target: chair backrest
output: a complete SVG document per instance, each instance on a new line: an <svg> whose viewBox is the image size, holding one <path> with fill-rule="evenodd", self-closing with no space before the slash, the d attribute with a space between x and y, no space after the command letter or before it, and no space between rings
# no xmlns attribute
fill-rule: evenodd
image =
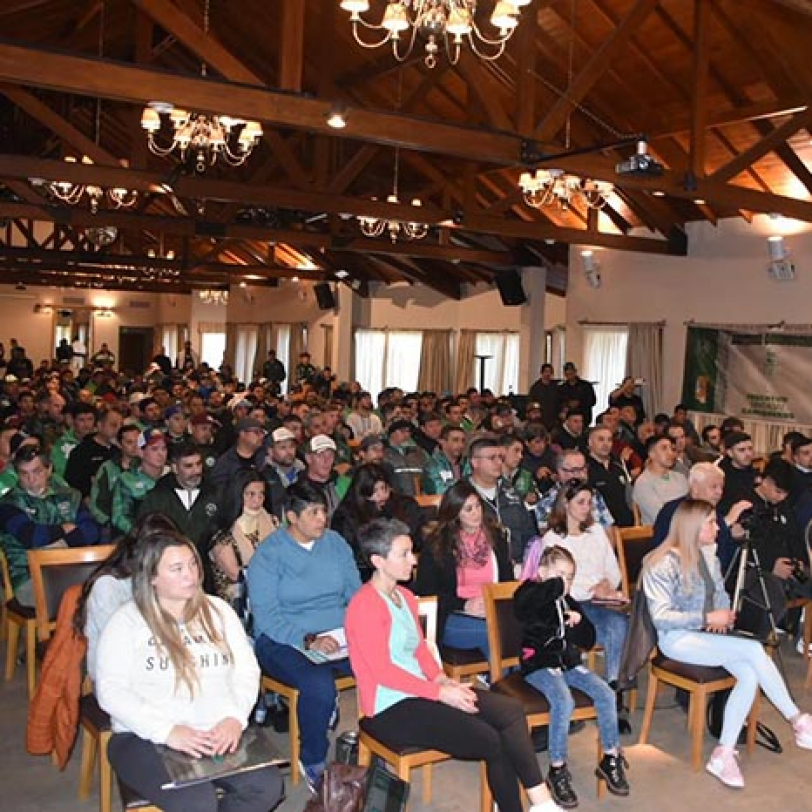
<svg viewBox="0 0 812 812"><path fill-rule="evenodd" d="M441 665L441 659L437 643L437 624L438 604L436 596L425 596L418 599L418 616L426 642L434 657L438 664Z"/></svg>
<svg viewBox="0 0 812 812"><path fill-rule="evenodd" d="M634 526L642 526L642 518L640 509L637 503L632 501L632 511L634 519Z"/></svg>
<svg viewBox="0 0 812 812"><path fill-rule="evenodd" d="M4 550L0 549L0 570L2 573L3 600L4 604L12 600L14 596L8 563Z"/></svg>
<svg viewBox="0 0 812 812"><path fill-rule="evenodd" d="M520 658L522 638L521 626L514 613L513 596L520 585L519 581L485 584L483 591L490 654L489 658L490 676L492 683L501 678L505 669L518 664Z"/></svg>
<svg viewBox="0 0 812 812"><path fill-rule="evenodd" d="M415 499L420 507L427 510L436 510L439 506L442 500L442 496L438 494L426 494L420 493L415 496Z"/></svg>
<svg viewBox="0 0 812 812"><path fill-rule="evenodd" d="M635 589L641 571L643 559L653 548L654 529L650 524L637 527L618 528L617 541L617 555L622 577L622 588L625 595L631 597Z"/></svg>
<svg viewBox="0 0 812 812"><path fill-rule="evenodd" d="M60 548L45 548L28 551L28 560L33 590L35 614L38 640L46 641L53 631L60 603L65 592L71 585L84 583L99 563L107 559L113 550L115 545L99 545L88 547Z"/></svg>

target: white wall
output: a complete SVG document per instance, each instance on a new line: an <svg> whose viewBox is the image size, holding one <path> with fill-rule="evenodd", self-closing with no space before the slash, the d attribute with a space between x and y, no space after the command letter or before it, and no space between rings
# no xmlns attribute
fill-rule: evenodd
<svg viewBox="0 0 812 812"><path fill-rule="evenodd" d="M749 224L743 219L721 220L716 228L707 222L688 225L689 256L684 258L594 249L601 266L602 286L596 289L588 286L581 268L580 246L573 246L570 255L570 274L566 313L568 358L582 364L582 329L577 322L584 320L595 322L664 321L664 409L670 409L681 397L686 328L685 322L736 324L812 323L812 225L759 215ZM796 279L789 282L777 282L768 276L767 235L782 233L796 266Z"/></svg>

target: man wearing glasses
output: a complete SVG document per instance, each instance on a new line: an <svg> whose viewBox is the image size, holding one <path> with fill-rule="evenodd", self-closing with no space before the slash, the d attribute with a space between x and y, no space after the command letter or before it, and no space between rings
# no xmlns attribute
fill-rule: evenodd
<svg viewBox="0 0 812 812"><path fill-rule="evenodd" d="M541 532L545 531L548 520L560 492L561 488L574 481L588 481L588 469L585 455L579 449L570 449L562 452L557 459L556 470L557 484L547 491L535 507L535 518ZM602 495L597 490L593 496L592 510L594 519L606 530L614 525L615 521Z"/></svg>

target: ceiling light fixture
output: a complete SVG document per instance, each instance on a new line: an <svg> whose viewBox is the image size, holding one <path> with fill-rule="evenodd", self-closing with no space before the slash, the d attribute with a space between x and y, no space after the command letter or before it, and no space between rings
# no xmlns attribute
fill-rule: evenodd
<svg viewBox="0 0 812 812"><path fill-rule="evenodd" d="M390 0L379 24L371 23L362 17L370 8L370 0L341 0L340 7L349 12L354 38L362 47L372 49L391 42L394 57L402 63L412 55L419 33L426 40L424 61L428 68L434 68L442 45L451 64L456 65L459 60L463 43L467 42L473 52L482 59L494 60L500 57L519 23L522 6L528 6L532 0L494 0L490 20L494 32L483 32L476 20L477 0ZM383 33L383 37L375 42L367 42L360 37L360 28Z"/></svg>
<svg viewBox="0 0 812 812"><path fill-rule="evenodd" d="M257 121L249 121L220 114L213 115L190 112L176 107L171 103L162 101L152 101L143 110L140 126L147 132L149 150L160 157L167 157L174 151L178 151L181 161L185 162L190 153L194 154L195 170L199 173L204 172L207 166L214 165L220 157L231 166L238 166L244 163L260 140L263 133L261 126ZM157 137L163 127L163 116L167 116L172 127L171 142L166 145L159 144ZM204 7L203 30L205 37L209 32L210 0L206 0ZM207 66L205 62L201 65L201 76L207 77Z"/></svg>
<svg viewBox="0 0 812 812"><path fill-rule="evenodd" d="M198 291L198 296L202 303L207 305L224 306L228 305L229 299L229 291L221 289L202 289Z"/></svg>
<svg viewBox="0 0 812 812"><path fill-rule="evenodd" d="M578 199L591 208L600 209L606 205L608 197L613 191L613 185L608 182L583 178L569 174L560 168L538 169L535 173L523 172L520 177L519 184L525 203L535 209L557 204L564 211L571 207L573 200Z"/></svg>
<svg viewBox="0 0 812 812"><path fill-rule="evenodd" d="M342 129L346 127L347 121L347 106L341 102L334 102L331 106L327 118L327 125L334 129Z"/></svg>

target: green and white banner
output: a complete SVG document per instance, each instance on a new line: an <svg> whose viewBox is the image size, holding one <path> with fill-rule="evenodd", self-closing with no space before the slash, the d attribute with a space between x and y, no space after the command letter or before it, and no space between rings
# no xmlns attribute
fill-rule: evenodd
<svg viewBox="0 0 812 812"><path fill-rule="evenodd" d="M689 327L687 333L682 400L690 410L735 415L746 418L805 424L812 424L812 399L809 394L812 377L812 336L790 334L783 332L748 333L701 327Z"/></svg>

